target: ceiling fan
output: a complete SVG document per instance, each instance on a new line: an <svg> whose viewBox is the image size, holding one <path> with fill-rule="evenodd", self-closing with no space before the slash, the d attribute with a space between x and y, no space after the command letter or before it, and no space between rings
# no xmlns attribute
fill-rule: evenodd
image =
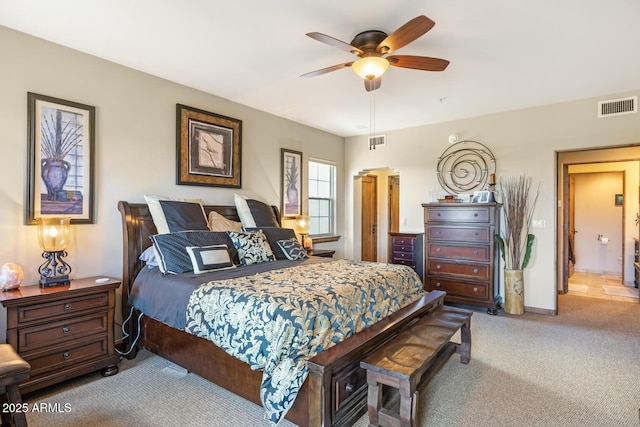
<svg viewBox="0 0 640 427"><path fill-rule="evenodd" d="M365 87L368 92L378 89L381 84L381 77L390 65L397 67L428 71L443 71L449 65L449 61L438 58L408 55L399 55L385 56L390 53L401 48L417 39L427 32L434 26L435 22L423 15L421 15L409 21L388 36L384 31L374 30L369 30L361 32L354 37L350 44L324 34L316 32L307 33L306 35L316 40L358 56L360 59L324 68L301 75L301 77L313 77L341 69L351 67L356 74L364 79Z"/></svg>

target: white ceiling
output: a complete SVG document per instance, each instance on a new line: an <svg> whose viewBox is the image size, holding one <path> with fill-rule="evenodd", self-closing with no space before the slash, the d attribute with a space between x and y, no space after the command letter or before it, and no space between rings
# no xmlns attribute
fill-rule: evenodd
<svg viewBox="0 0 640 427"><path fill-rule="evenodd" d="M318 31L348 43L360 30L377 29L389 33L422 13L437 23L429 33L394 53L438 57L452 61L445 71L437 73L391 67L383 77L381 88L375 92L375 128L377 132L633 90L640 89L640 53L638 49L638 29L640 25L640 0L544 0L532 1L496 0L279 0L264 1L164 0L0 0L0 24L23 32L264 111L343 136L369 134L371 94L365 91L363 82L349 68L305 80L300 74L355 59L353 55L306 37L307 32Z"/></svg>

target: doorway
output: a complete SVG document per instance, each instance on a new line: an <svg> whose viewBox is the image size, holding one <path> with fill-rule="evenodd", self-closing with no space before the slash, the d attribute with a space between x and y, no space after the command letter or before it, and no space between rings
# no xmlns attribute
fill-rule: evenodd
<svg viewBox="0 0 640 427"><path fill-rule="evenodd" d="M620 255L616 255L615 261L620 265L620 284L626 287L633 286L634 274L634 238L638 238L638 227L635 223L635 219L638 214L640 203L639 195L640 177L640 146L635 146L584 150L566 152L557 152L558 195L557 236L557 272L558 294L569 293L570 261L574 256L576 274L579 269L578 265L583 248L577 247L582 243L569 240L573 225L571 218L580 214L579 210L586 209L576 206L572 212L572 194L571 175L588 173L592 174L611 173L623 176L621 193L613 193L601 203L614 207L616 194L623 194L622 205L618 207L621 217L621 232L614 232ZM593 237L585 231L586 242L595 243L595 250L602 251L610 245L611 239L603 233L597 232ZM610 275L604 270L613 268L591 264L589 268L606 280L617 280L615 275ZM604 243L597 238L600 233L608 239ZM573 236L578 236L582 231L576 226L577 232ZM604 271L599 273L596 269Z"/></svg>

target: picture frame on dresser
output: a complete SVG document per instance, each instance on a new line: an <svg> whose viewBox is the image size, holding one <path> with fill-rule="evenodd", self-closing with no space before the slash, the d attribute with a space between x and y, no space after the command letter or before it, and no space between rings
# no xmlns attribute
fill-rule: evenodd
<svg viewBox="0 0 640 427"><path fill-rule="evenodd" d="M176 184L181 185L194 185L241 188L241 173L242 121L237 119L176 103L176 162Z"/></svg>
<svg viewBox="0 0 640 427"><path fill-rule="evenodd" d="M36 93L27 92L27 115L28 126L27 133L27 185L24 221L25 225L33 225L37 223L37 219L43 217L70 216L72 224L95 224L94 205L95 112L96 107Z"/></svg>

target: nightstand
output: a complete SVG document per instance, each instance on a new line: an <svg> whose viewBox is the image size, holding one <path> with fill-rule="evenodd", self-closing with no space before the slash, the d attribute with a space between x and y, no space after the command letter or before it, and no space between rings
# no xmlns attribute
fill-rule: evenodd
<svg viewBox="0 0 640 427"><path fill-rule="evenodd" d="M120 357L115 350L114 320L115 302L115 292L122 282L112 279L96 284L97 277L71 280L70 285L47 288L36 286L23 286L16 290L0 292L0 303L7 309L7 343L11 344L25 360L31 364L31 374L29 379L20 385L21 392L26 393L101 369L103 377L117 374Z"/></svg>
<svg viewBox="0 0 640 427"><path fill-rule="evenodd" d="M317 256L321 257L332 258L335 253L335 250L334 250L313 249L307 250L307 254L311 256Z"/></svg>

